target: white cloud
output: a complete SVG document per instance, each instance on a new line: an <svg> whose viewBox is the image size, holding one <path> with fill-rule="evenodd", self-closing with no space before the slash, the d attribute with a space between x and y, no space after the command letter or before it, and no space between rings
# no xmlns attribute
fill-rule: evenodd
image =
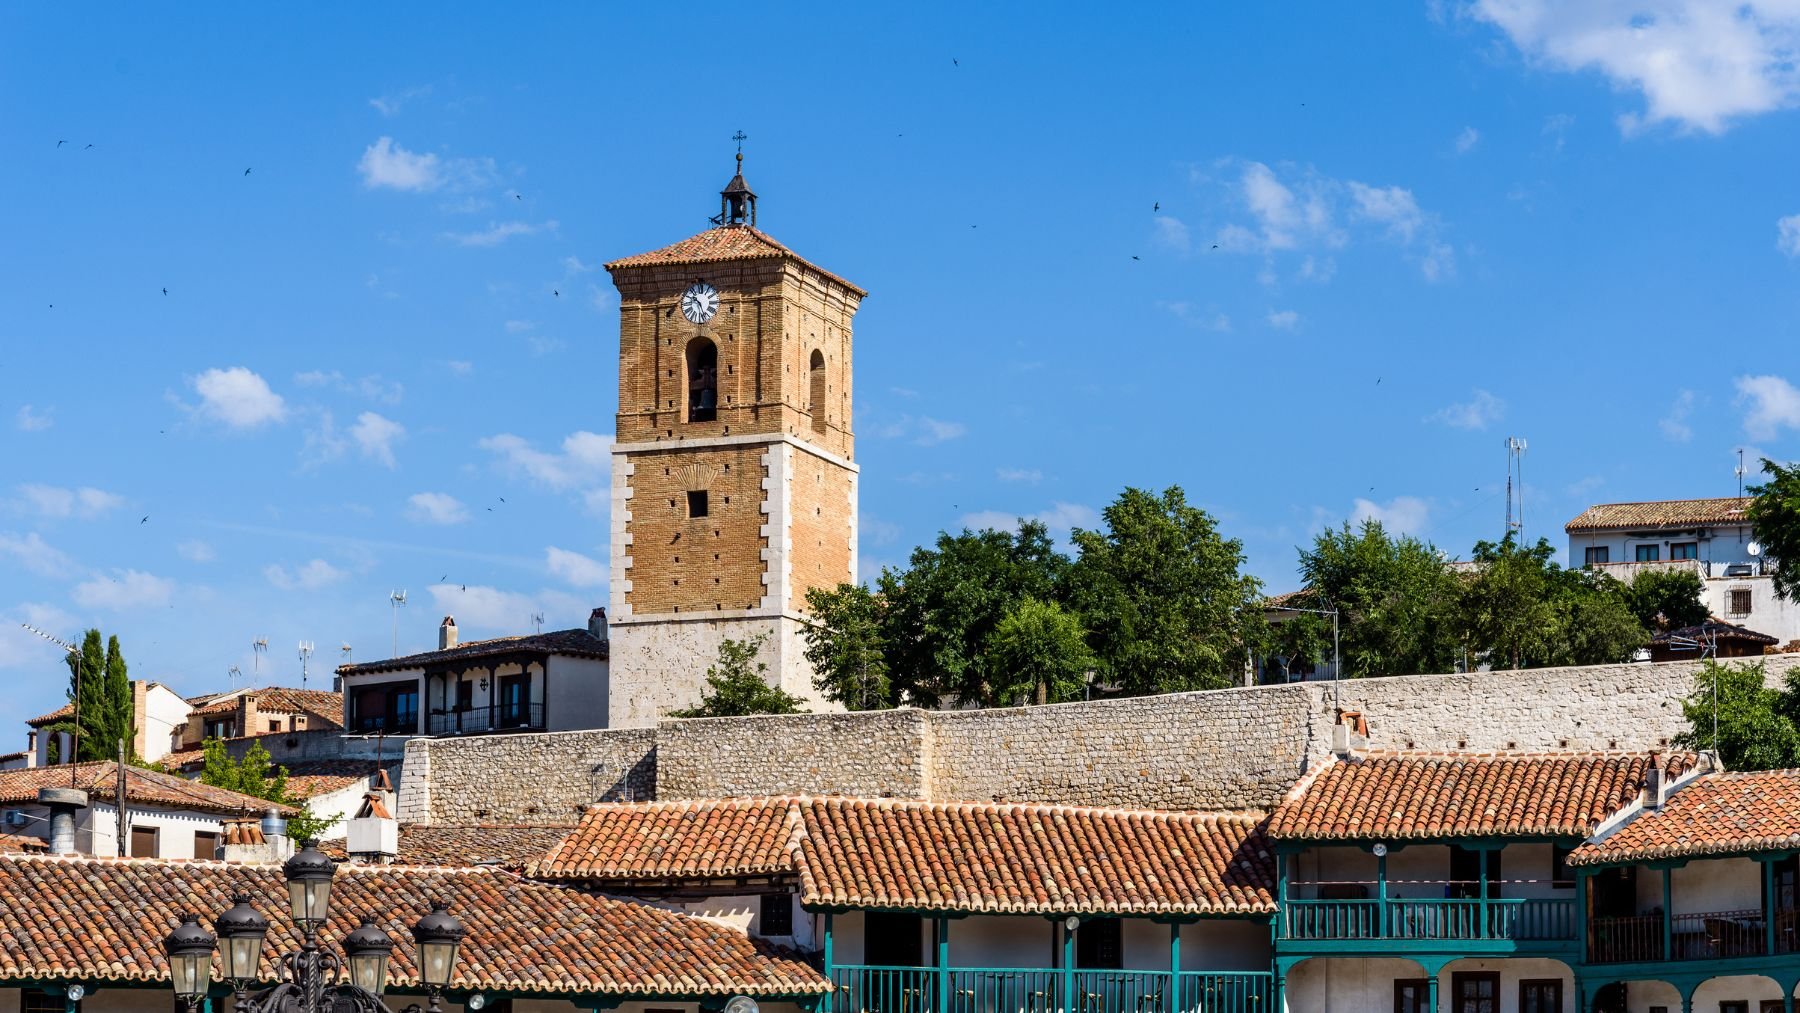
<svg viewBox="0 0 1800 1013"><path fill-rule="evenodd" d="M1781 252L1790 257L1800 256L1800 214L1778 218L1777 225L1778 232L1777 241L1777 248Z"/></svg>
<svg viewBox="0 0 1800 1013"><path fill-rule="evenodd" d="M1682 389L1677 395L1667 415L1659 421L1659 427L1667 439L1680 443L1690 442L1692 436L1692 430L1687 421L1694 407L1696 396L1693 390Z"/></svg>
<svg viewBox="0 0 1800 1013"><path fill-rule="evenodd" d="M1430 508L1425 500L1409 496L1397 496L1385 505L1360 497L1354 500L1352 522L1359 524L1365 520L1377 520L1390 533L1418 534L1424 531Z"/></svg>
<svg viewBox="0 0 1800 1013"><path fill-rule="evenodd" d="M133 569L115 570L113 577L99 577L79 584L70 592L72 600L85 607L119 611L124 610L167 606L176 586L172 580Z"/></svg>
<svg viewBox="0 0 1800 1013"><path fill-rule="evenodd" d="M262 376L244 367L236 366L224 369L212 368L192 379L191 384L201 399L200 413L235 429L252 429L271 422L280 422L286 417L287 409L284 399L272 391Z"/></svg>
<svg viewBox="0 0 1800 1013"><path fill-rule="evenodd" d="M1716 134L1725 131L1734 120L1793 106L1800 97L1800 79L1795 62L1800 46L1800 8L1787 0L1648 0L1575 3L1564 0L1476 0L1472 14L1500 28L1528 59L1562 71L1599 71L1617 88L1639 92L1645 109L1619 116L1620 129L1628 134L1648 124L1667 123Z"/></svg>
<svg viewBox="0 0 1800 1013"><path fill-rule="evenodd" d="M998 468L995 475L999 480L1009 482L1021 482L1035 484L1042 480L1042 472L1036 469Z"/></svg>
<svg viewBox="0 0 1800 1013"><path fill-rule="evenodd" d="M1475 128L1471 126L1464 128L1458 135L1454 142L1455 151L1460 155L1467 153L1476 147L1480 139L1480 132Z"/></svg>
<svg viewBox="0 0 1800 1013"><path fill-rule="evenodd" d="M562 264L567 274L572 275L588 273L594 270L594 266L583 262L577 257L572 255L564 258Z"/></svg>
<svg viewBox="0 0 1800 1013"><path fill-rule="evenodd" d="M436 492L420 492L409 497L407 516L416 522L444 525L453 525L466 522L470 517L464 504L448 494Z"/></svg>
<svg viewBox="0 0 1800 1013"><path fill-rule="evenodd" d="M0 531L0 555L12 557L18 565L29 571L43 576L58 577L71 573L75 568L73 561L67 556L47 543L34 531L21 536Z"/></svg>
<svg viewBox="0 0 1800 1013"><path fill-rule="evenodd" d="M210 544L201 540L189 540L179 543L176 547L178 554L191 562L202 563L210 562L216 560L216 552Z"/></svg>
<svg viewBox="0 0 1800 1013"><path fill-rule="evenodd" d="M336 430L333 414L326 409L318 412L317 423L306 431L301 453L303 466L310 468L341 457L348 448L348 441Z"/></svg>
<svg viewBox="0 0 1800 1013"><path fill-rule="evenodd" d="M1298 313L1292 310L1276 311L1271 310L1266 317L1266 322L1270 327L1283 330L1293 330L1297 327L1300 318Z"/></svg>
<svg viewBox="0 0 1800 1013"><path fill-rule="evenodd" d="M478 440L478 447L497 455L508 470L524 474L555 491L588 486L609 479L613 439L586 431L578 431L563 439L561 454L538 450L522 437L507 432Z"/></svg>
<svg viewBox="0 0 1800 1013"><path fill-rule="evenodd" d="M1739 405L1747 406L1744 422L1745 431L1755 440L1773 440L1783 428L1800 429L1800 390L1782 377L1771 375L1737 377L1735 384L1738 394L1736 401Z"/></svg>
<svg viewBox="0 0 1800 1013"><path fill-rule="evenodd" d="M1249 213L1251 221L1223 223L1212 242L1223 252L1260 254L1269 262L1261 276L1265 284L1273 284L1279 277L1272 266L1279 255L1290 254L1302 257L1296 276L1309 280L1325 281L1336 271L1331 252L1344 248L1359 237L1380 238L1403 247L1413 255L1427 280L1434 281L1454 274L1454 252L1440 237L1443 227L1438 216L1421 208L1412 191L1396 185L1376 186L1353 180L1336 180L1314 170L1284 165L1279 170L1260 162L1227 160L1224 165L1242 165L1236 180L1207 178L1207 184L1222 188L1227 207Z"/></svg>
<svg viewBox="0 0 1800 1013"><path fill-rule="evenodd" d="M1177 217L1166 216L1157 216L1154 220L1156 227L1156 242L1171 249L1185 252L1191 248L1191 239L1189 227Z"/></svg>
<svg viewBox="0 0 1800 1013"><path fill-rule="evenodd" d="M297 374L294 378L296 385L308 387L328 387L343 393L359 395L372 400L387 404L397 404L404 398L404 386L399 382L386 380L378 374L371 374L352 381L335 371L314 370Z"/></svg>
<svg viewBox="0 0 1800 1013"><path fill-rule="evenodd" d="M859 517L858 531L860 543L867 545L884 546L896 542L902 534L902 529L898 524L881 519L867 513L862 513Z"/></svg>
<svg viewBox="0 0 1800 1013"><path fill-rule="evenodd" d="M484 247L497 245L512 237L557 231L559 223L555 219L536 224L516 221L490 224L488 229L465 233L444 233L445 238L460 245L470 247Z"/></svg>
<svg viewBox="0 0 1800 1013"><path fill-rule="evenodd" d="M379 462L391 469L396 466L392 445L405 438L405 427L376 413L365 411L359 415L357 421L348 431L359 447L362 454Z"/></svg>
<svg viewBox="0 0 1800 1013"><path fill-rule="evenodd" d="M465 360L447 360L445 364L450 371L461 376L465 376L470 375L473 371L474 367L472 362Z"/></svg>
<svg viewBox="0 0 1800 1013"><path fill-rule="evenodd" d="M368 103L385 117L395 116L413 99L429 95L432 89L429 85L412 87L387 95L371 98Z"/></svg>
<svg viewBox="0 0 1800 1013"><path fill-rule="evenodd" d="M535 326L534 321L520 320L506 320L503 325L504 329L510 334L518 334L527 332L533 330Z"/></svg>
<svg viewBox="0 0 1800 1013"><path fill-rule="evenodd" d="M1225 313L1211 309L1203 309L1185 301L1160 302L1159 305L1186 324L1197 329L1225 333L1232 331L1231 318Z"/></svg>
<svg viewBox="0 0 1800 1013"><path fill-rule="evenodd" d="M445 182L438 156L432 153L419 154L406 150L395 143L391 137L383 136L365 150L357 166L365 187L373 189L385 187L404 191L423 192L436 189Z"/></svg>
<svg viewBox="0 0 1800 1013"><path fill-rule="evenodd" d="M609 576L608 564L577 552L551 546L546 548L546 566L551 573L571 586L580 587L601 587L607 585Z"/></svg>
<svg viewBox="0 0 1800 1013"><path fill-rule="evenodd" d="M1489 392L1480 388L1473 390L1469 401L1450 405L1433 414L1429 419L1455 428L1471 430L1483 430L1504 416L1506 402Z"/></svg>
<svg viewBox="0 0 1800 1013"><path fill-rule="evenodd" d="M51 411L47 410L42 413L37 413L32 405L27 404L20 407L16 415L16 425L19 430L29 432L43 431L49 429L54 423Z"/></svg>
<svg viewBox="0 0 1800 1013"><path fill-rule="evenodd" d="M903 414L892 420L884 423L876 423L868 428L872 436L888 439L908 439L916 445L927 446L943 443L966 435L967 429L963 423L936 419L928 416L917 416Z"/></svg>
<svg viewBox="0 0 1800 1013"><path fill-rule="evenodd" d="M122 507L125 502L124 498L116 494L90 487L74 489L36 484L19 485L20 506L30 512L49 518L64 518L75 517L91 519Z"/></svg>
<svg viewBox="0 0 1800 1013"><path fill-rule="evenodd" d="M962 526L975 530L1014 530L1021 519L1039 521L1046 525L1055 536L1062 537L1073 527L1093 529L1100 525L1101 515L1089 506L1058 501L1045 509L1026 514L992 510L974 512L963 515L960 520Z"/></svg>
<svg viewBox="0 0 1800 1013"><path fill-rule="evenodd" d="M272 564L264 568L264 575L271 584L282 590L317 590L338 582L347 576L347 572L334 566L322 559L314 558L291 573L284 565Z"/></svg>
<svg viewBox="0 0 1800 1013"><path fill-rule="evenodd" d="M494 587L473 585L440 584L429 587L436 611L457 617L459 625L466 629L481 627L515 633L532 629L531 616L542 609L537 598L522 593L502 591Z"/></svg>

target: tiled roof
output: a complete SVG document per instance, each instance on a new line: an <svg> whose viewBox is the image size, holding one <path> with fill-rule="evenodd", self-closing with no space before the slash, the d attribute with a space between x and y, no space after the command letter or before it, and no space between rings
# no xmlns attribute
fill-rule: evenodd
<svg viewBox="0 0 1800 1013"><path fill-rule="evenodd" d="M1779 643L1778 638L1749 629L1745 627L1720 621L1715 619L1702 624L1659 632L1651 638L1651 644L1668 645L1678 640L1698 641L1708 638L1767 646Z"/></svg>
<svg viewBox="0 0 1800 1013"><path fill-rule="evenodd" d="M404 865L460 867L490 865L515 871L523 869L540 859L575 829L572 825L547 826L493 825L402 825L399 829L397 862ZM321 843L320 848L335 858L344 858L344 840Z"/></svg>
<svg viewBox="0 0 1800 1013"><path fill-rule="evenodd" d="M605 659L608 655L608 642L596 637L584 627L531 635L514 636L467 642L446 650L426 652L402 657L341 666L335 671L342 676L435 666L518 652L545 652L569 656Z"/></svg>
<svg viewBox="0 0 1800 1013"><path fill-rule="evenodd" d="M1646 529L1667 527L1684 528L1708 525L1745 523L1744 509L1749 502L1749 498L1723 497L1717 498L1602 504L1591 506L1565 525L1565 532Z"/></svg>
<svg viewBox="0 0 1800 1013"><path fill-rule="evenodd" d="M286 790L293 798L305 800L340 790L367 780L367 774L355 775L338 775L322 774L320 775L291 775L285 783Z"/></svg>
<svg viewBox="0 0 1800 1013"><path fill-rule="evenodd" d="M582 879L703 878L709 876L762 875L793 871L789 850L799 814L794 798L764 798L638 803L611 803L589 806L576 831L567 835L538 865L539 872L559 878Z"/></svg>
<svg viewBox="0 0 1800 1013"><path fill-rule="evenodd" d="M1268 835L1275 840L1385 840L1523 836L1586 837L1608 816L1639 798L1648 771L1659 761L1671 777L1697 762L1691 753L1607 752L1493 753L1373 752L1349 761L1330 760L1314 768L1295 785L1269 818Z"/></svg>
<svg viewBox="0 0 1800 1013"><path fill-rule="evenodd" d="M126 766L126 796L130 803L178 809L223 813L262 812L273 807L291 813L295 810L236 792L186 779L176 775ZM113 801L115 794L117 764L113 760L0 771L0 804L35 803L38 789L74 787L88 792L91 801Z"/></svg>
<svg viewBox="0 0 1800 1013"><path fill-rule="evenodd" d="M1642 811L1603 839L1580 846L1568 858L1571 865L1606 865L1708 855L1745 855L1763 852L1800 850L1800 770L1787 770L1721 773L1702 776L1669 797L1660 811Z"/></svg>
<svg viewBox="0 0 1800 1013"><path fill-rule="evenodd" d="M663 248L614 260L605 264L606 270L652 266L698 264L760 259L783 259L796 262L826 276L861 295L867 295L866 291L845 279L808 262L764 232L749 226L734 225L715 227Z"/></svg>
<svg viewBox="0 0 1800 1013"><path fill-rule="evenodd" d="M48 850L47 840L27 835L0 833L0 854L19 853L42 853Z"/></svg>
<svg viewBox="0 0 1800 1013"><path fill-rule="evenodd" d="M30 727L39 727L59 721L73 716L73 704L66 704L49 713L33 718L26 722Z"/></svg>
<svg viewBox="0 0 1800 1013"><path fill-rule="evenodd" d="M204 750L200 748L175 751L166 754L157 761L170 770L182 770L192 765L200 765L204 759Z"/></svg>
<svg viewBox="0 0 1800 1013"><path fill-rule="evenodd" d="M409 928L436 903L445 903L467 929L451 987L535 994L625 994L664 997L819 994L829 989L825 978L802 962L728 928L694 917L484 869L447 870L380 866L347 866L339 870L331 897L332 919L321 934L339 940L367 915L396 940L389 979L397 988L417 985ZM169 978L161 941L185 910L203 914L206 923L230 906L232 892L246 892L272 927L264 951L263 979L274 980L274 957L301 942L288 917L280 868L273 865L0 856L0 979L163 982Z"/></svg>
<svg viewBox="0 0 1800 1013"><path fill-rule="evenodd" d="M242 709L243 701L250 699L255 701L260 711L306 715L326 718L334 725L342 726L343 696L338 692L280 687L233 691L189 700L195 705L189 716L206 716L236 712Z"/></svg>
<svg viewBox="0 0 1800 1013"><path fill-rule="evenodd" d="M1272 912L1273 862L1254 815L1181 813L1057 806L818 797L595 805L585 811L581 827L533 869L540 876L595 881L798 873L802 903L815 907L894 908L924 911L1059 914L1239 914Z"/></svg>

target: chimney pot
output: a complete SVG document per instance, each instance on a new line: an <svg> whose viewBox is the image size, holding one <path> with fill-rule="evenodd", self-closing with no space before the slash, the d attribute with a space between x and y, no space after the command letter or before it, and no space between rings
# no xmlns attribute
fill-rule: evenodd
<svg viewBox="0 0 1800 1013"><path fill-rule="evenodd" d="M441 623L439 633L439 650L446 650L456 647L458 642L457 626L453 617L447 615Z"/></svg>
<svg viewBox="0 0 1800 1013"><path fill-rule="evenodd" d="M591 611L587 629L593 637L602 640L608 640L607 621L607 615L605 607L597 607Z"/></svg>

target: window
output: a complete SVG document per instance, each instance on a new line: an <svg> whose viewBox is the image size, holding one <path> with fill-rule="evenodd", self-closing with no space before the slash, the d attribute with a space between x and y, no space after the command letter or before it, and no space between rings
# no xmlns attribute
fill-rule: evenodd
<svg viewBox="0 0 1800 1013"><path fill-rule="evenodd" d="M787 893L763 895L760 899L759 928L761 936L789 936L793 935L792 900Z"/></svg>
<svg viewBox="0 0 1800 1013"><path fill-rule="evenodd" d="M196 859L209 859L214 857L218 847L219 834L215 832L201 831L196 831L194 835L193 853Z"/></svg>
<svg viewBox="0 0 1800 1013"><path fill-rule="evenodd" d="M65 1013L65 1010L71 1010L77 1013L81 1010L81 1000L69 1005L63 994L51 994L31 989L24 989L21 994L20 1013Z"/></svg>
<svg viewBox="0 0 1800 1013"><path fill-rule="evenodd" d="M158 832L155 828L143 827L132 827L130 831L130 857L157 858L157 844Z"/></svg>
<svg viewBox="0 0 1800 1013"><path fill-rule="evenodd" d="M1635 558L1637 562L1654 562L1660 560L1660 547L1655 544L1641 545L1635 546Z"/></svg>
<svg viewBox="0 0 1800 1013"><path fill-rule="evenodd" d="M1559 979L1522 979L1519 984L1519 1013L1563 1013L1563 982Z"/></svg>
<svg viewBox="0 0 1800 1013"><path fill-rule="evenodd" d="M1121 920L1117 918L1094 918L1082 921L1076 932L1076 964L1077 968L1118 969L1123 968L1122 957Z"/></svg>
<svg viewBox="0 0 1800 1013"><path fill-rule="evenodd" d="M1501 873L1501 853L1498 849L1476 850L1452 845L1451 858L1451 877L1450 892L1452 897L1475 898L1480 897L1482 872L1485 857L1487 895L1491 898L1497 896Z"/></svg>
<svg viewBox="0 0 1800 1013"><path fill-rule="evenodd" d="M456 686L455 701L453 709L456 712L467 712L473 710L473 702L474 684L473 680L459 680Z"/></svg>
<svg viewBox="0 0 1800 1013"><path fill-rule="evenodd" d="M690 491L686 494L687 504L687 514L689 518L702 518L708 516L709 511L708 494L704 489L696 491Z"/></svg>
<svg viewBox="0 0 1800 1013"><path fill-rule="evenodd" d="M417 729L419 695L417 681L408 680L373 685L356 689L351 700L351 732L361 733L414 734Z"/></svg>
<svg viewBox="0 0 1800 1013"><path fill-rule="evenodd" d="M922 924L919 915L899 912L868 911L864 916L865 958L868 964L880 967L922 967Z"/></svg>
<svg viewBox="0 0 1800 1013"><path fill-rule="evenodd" d="M1394 983L1394 1013L1432 1013L1429 1008L1429 980L1422 978L1396 979Z"/></svg>
<svg viewBox="0 0 1800 1013"><path fill-rule="evenodd" d="M1585 565L1594 566L1608 563L1610 554L1609 546L1594 546L1585 548Z"/></svg>
<svg viewBox="0 0 1800 1013"><path fill-rule="evenodd" d="M269 731L273 733L281 731L281 724L279 720L269 720Z"/></svg>
<svg viewBox="0 0 1800 1013"><path fill-rule="evenodd" d="M1789 856L1772 863L1772 885L1774 890L1773 907L1785 914L1793 912L1800 904L1800 856Z"/></svg>
<svg viewBox="0 0 1800 1013"><path fill-rule="evenodd" d="M717 350L713 343L705 338L696 338L687 345L686 361L688 380L688 422L712 421L716 418L717 396Z"/></svg>
<svg viewBox="0 0 1800 1013"><path fill-rule="evenodd" d="M1748 616L1752 610L1752 590L1747 589L1732 589L1729 593L1728 612L1733 616Z"/></svg>
<svg viewBox="0 0 1800 1013"><path fill-rule="evenodd" d="M1677 542L1670 545L1670 560L1676 560L1699 559L1697 542Z"/></svg>
<svg viewBox="0 0 1800 1013"><path fill-rule="evenodd" d="M815 431L822 433L826 431L826 374L824 358L820 350L815 349L811 355L809 369L809 402L808 411L812 419L812 426Z"/></svg>
<svg viewBox="0 0 1800 1013"><path fill-rule="evenodd" d="M1748 1001L1722 1001L1718 1005L1719 1013L1749 1013L1749 1005Z"/></svg>
<svg viewBox="0 0 1800 1013"><path fill-rule="evenodd" d="M1453 972L1452 977L1452 1002L1449 1013L1500 1013L1500 976L1498 972Z"/></svg>
<svg viewBox="0 0 1800 1013"><path fill-rule="evenodd" d="M205 723L205 737L224 739L235 737L234 722L228 719L222 719Z"/></svg>

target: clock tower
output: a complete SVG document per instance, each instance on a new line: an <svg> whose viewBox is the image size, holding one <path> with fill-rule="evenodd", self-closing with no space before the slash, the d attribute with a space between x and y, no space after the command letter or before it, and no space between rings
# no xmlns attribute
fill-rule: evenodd
<svg viewBox="0 0 1800 1013"><path fill-rule="evenodd" d="M857 476L852 429L852 320L865 291L810 263L758 228L756 196L743 179L741 151L712 228L672 245L606 264L620 297L619 408L612 460L609 725L642 727L698 702L721 641L763 638L760 655L769 683L823 707L803 653L807 590L855 580L857 565Z"/></svg>

